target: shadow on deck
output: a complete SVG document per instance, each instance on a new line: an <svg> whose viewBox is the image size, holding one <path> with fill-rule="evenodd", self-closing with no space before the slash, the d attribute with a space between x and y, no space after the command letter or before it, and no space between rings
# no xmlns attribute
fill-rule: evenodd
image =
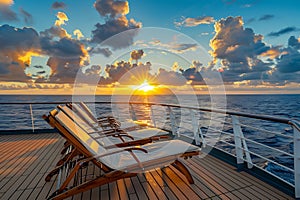
<svg viewBox="0 0 300 200"><path fill-rule="evenodd" d="M207 156L203 158L194 157L184 162L188 167L194 179L195 184L190 185L182 175L173 167L168 167L162 170L158 169L144 174L140 174L136 177L123 179L83 193L68 199L157 199L294 199L280 191L245 172L238 172L234 167L211 156ZM45 199L56 190L56 178L46 183L44 179L48 171L53 168L60 157L60 152L64 141L58 134L53 133L49 134L0 135L0 199ZM84 178L90 178L94 175L98 175L102 172L91 165L81 170L81 176Z"/></svg>

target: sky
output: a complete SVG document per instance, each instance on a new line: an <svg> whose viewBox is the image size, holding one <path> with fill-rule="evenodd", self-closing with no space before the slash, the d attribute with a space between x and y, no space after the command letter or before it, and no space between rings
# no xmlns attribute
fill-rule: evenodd
<svg viewBox="0 0 300 200"><path fill-rule="evenodd" d="M258 0L186 0L182 1L168 0L161 1L155 0L131 1L117 0L43 1L23 0L0 0L0 94L72 94L76 93L99 94L129 94L139 89L141 94L166 94L170 92L184 94L194 93L201 94L224 92L230 94L300 93L300 32L299 13L300 1Z"/></svg>

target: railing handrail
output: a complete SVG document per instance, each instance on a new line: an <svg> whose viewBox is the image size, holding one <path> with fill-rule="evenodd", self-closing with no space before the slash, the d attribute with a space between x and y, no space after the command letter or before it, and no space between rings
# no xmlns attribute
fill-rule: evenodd
<svg viewBox="0 0 300 200"><path fill-rule="evenodd" d="M184 105L170 104L163 103L147 102L122 102L124 101L116 102L100 101L96 101L94 102L86 102L84 103L91 104L129 104L146 105L153 106L151 105L170 107L189 109L197 110L207 112L218 113L226 115L233 115L250 118L264 120L286 124L288 124L300 131L300 122L296 119L292 119L280 117L271 116L269 115L255 114L243 112L228 110L226 108L226 110L210 108L196 107ZM56 102L0 102L0 105L4 105L8 104L13 105L28 104L37 105L48 104L48 105L55 104L61 104L70 103L67 101L60 101ZM78 102L72 102L75 103L80 103Z"/></svg>

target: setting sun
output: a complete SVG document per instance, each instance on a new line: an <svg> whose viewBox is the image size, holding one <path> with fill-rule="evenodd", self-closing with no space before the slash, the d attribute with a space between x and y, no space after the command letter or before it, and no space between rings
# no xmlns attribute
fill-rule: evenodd
<svg viewBox="0 0 300 200"><path fill-rule="evenodd" d="M146 79L143 83L137 86L133 86L133 89L141 91L146 92L150 91L154 89L154 86L150 85L147 81Z"/></svg>

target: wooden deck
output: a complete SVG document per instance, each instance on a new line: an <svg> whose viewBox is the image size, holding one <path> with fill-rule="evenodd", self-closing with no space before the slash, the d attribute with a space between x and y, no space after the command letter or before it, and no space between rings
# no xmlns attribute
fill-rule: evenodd
<svg viewBox="0 0 300 200"><path fill-rule="evenodd" d="M237 172L235 168L211 156L207 156L202 159L197 157L184 161L192 173L195 183L191 185L187 183L186 179L173 167L169 167L162 170L159 169L145 174L140 174L136 177L125 179L99 187L68 199L144 199L226 199L294 199L285 194L244 172ZM45 176L55 165L60 156L60 152L64 141L58 134L50 134L0 135L0 199L4 200L9 199L44 199L56 189L56 179L54 176L50 183L44 181ZM93 174L101 174L100 170L96 169L92 166L89 166L82 170L82 176L90 177Z"/></svg>

